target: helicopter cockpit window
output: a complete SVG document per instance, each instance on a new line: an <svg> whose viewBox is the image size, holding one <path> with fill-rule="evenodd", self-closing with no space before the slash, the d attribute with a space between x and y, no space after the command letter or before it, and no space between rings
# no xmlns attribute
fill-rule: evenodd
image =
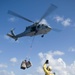
<svg viewBox="0 0 75 75"><path fill-rule="evenodd" d="M43 23L42 26L44 25Z"/></svg>
<svg viewBox="0 0 75 75"><path fill-rule="evenodd" d="M36 26L35 26L31 28L31 31L36 31Z"/></svg>
<svg viewBox="0 0 75 75"><path fill-rule="evenodd" d="M28 30L28 27L26 27L26 30Z"/></svg>
<svg viewBox="0 0 75 75"><path fill-rule="evenodd" d="M44 26L47 28L48 28L48 26Z"/></svg>
<svg viewBox="0 0 75 75"><path fill-rule="evenodd" d="M36 26L39 28L40 28L40 25Z"/></svg>

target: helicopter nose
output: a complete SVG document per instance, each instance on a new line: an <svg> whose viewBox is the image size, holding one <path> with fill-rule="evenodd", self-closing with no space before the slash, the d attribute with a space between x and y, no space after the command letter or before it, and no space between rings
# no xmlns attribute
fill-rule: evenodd
<svg viewBox="0 0 75 75"><path fill-rule="evenodd" d="M53 28L49 27L49 29L48 27L49 31Z"/></svg>
<svg viewBox="0 0 75 75"><path fill-rule="evenodd" d="M45 27L51 30L51 27L49 26L47 26Z"/></svg>
<svg viewBox="0 0 75 75"><path fill-rule="evenodd" d="M48 28L49 31L52 29L49 25Z"/></svg>
<svg viewBox="0 0 75 75"><path fill-rule="evenodd" d="M51 28L50 26L46 26L47 33L48 32L52 29Z"/></svg>

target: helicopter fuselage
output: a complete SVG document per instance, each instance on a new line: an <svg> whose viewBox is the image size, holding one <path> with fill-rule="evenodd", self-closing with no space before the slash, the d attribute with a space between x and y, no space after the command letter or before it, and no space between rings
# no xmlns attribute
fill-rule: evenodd
<svg viewBox="0 0 75 75"><path fill-rule="evenodd" d="M15 36L17 37L17 38L25 36L32 36L39 35L43 35L47 33L51 30L51 27L45 24L37 24L39 25L34 24L33 25L26 27L25 31Z"/></svg>
<svg viewBox="0 0 75 75"><path fill-rule="evenodd" d="M34 23L33 25L29 26L26 27L25 31L22 32L22 33L15 35L13 31L14 30L11 30L11 34L8 33L7 35L12 38L15 39L15 42L18 38L26 36L30 36L30 37L38 35L42 35L42 37L46 34L51 30L51 27L49 25L43 24L36 24Z"/></svg>

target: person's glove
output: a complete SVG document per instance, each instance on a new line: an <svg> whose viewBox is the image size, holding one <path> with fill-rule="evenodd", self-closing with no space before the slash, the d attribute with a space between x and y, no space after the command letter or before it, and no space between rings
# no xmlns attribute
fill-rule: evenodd
<svg viewBox="0 0 75 75"><path fill-rule="evenodd" d="M49 59L48 61L47 59L45 63L48 64L49 63Z"/></svg>
<svg viewBox="0 0 75 75"><path fill-rule="evenodd" d="M55 75L57 73L54 72L53 74Z"/></svg>

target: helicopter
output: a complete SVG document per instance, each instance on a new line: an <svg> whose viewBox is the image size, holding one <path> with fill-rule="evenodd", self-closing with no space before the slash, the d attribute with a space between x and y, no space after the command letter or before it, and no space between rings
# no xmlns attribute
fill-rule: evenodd
<svg viewBox="0 0 75 75"><path fill-rule="evenodd" d="M41 35L41 37L45 37L43 36L48 33L48 32L52 30L52 29L49 25L41 23L40 22L51 13L58 7L53 4L52 3L44 14L40 19L38 22L35 22L31 20L20 15L10 10L8 10L8 14L18 17L29 22L34 23L31 25L26 27L26 28L23 32L16 35L15 35L13 31L15 30L13 28L10 32L12 33L7 33L7 37L8 36L14 39L15 41L19 39L17 38L25 37L23 36L28 36L33 37L31 36Z"/></svg>

